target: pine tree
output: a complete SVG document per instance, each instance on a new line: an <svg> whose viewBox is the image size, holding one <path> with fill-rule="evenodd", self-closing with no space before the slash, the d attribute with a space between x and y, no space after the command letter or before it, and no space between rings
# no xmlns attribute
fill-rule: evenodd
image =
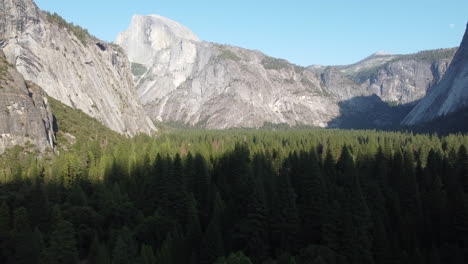
<svg viewBox="0 0 468 264"><path fill-rule="evenodd" d="M51 211L48 198L42 182L39 177L35 180L34 189L32 192L32 196L31 201L29 205L29 211L31 215L31 220L34 226L38 226L41 230L48 231L50 230L50 215Z"/></svg>
<svg viewBox="0 0 468 264"><path fill-rule="evenodd" d="M14 228L15 250L15 263L38 263L40 259L42 249L40 248L41 242L35 239L41 239L35 236L35 234L32 230L30 225L28 213L26 208L22 207L15 210L14 215Z"/></svg>
<svg viewBox="0 0 468 264"><path fill-rule="evenodd" d="M176 221L180 226L185 227L186 225L188 209L189 197L186 188L185 178L183 165L180 156L177 154L174 159L174 160L169 178L167 178L167 195L168 199L166 208L165 208Z"/></svg>
<svg viewBox="0 0 468 264"><path fill-rule="evenodd" d="M51 218L51 224L54 229L58 224L64 220L63 218L62 211L59 205L57 204L52 207Z"/></svg>
<svg viewBox="0 0 468 264"><path fill-rule="evenodd" d="M78 254L77 250L76 245L75 231L72 224L69 222L61 220L56 226L55 229L52 233L50 239L50 246L46 251L46 255L47 263L55 264L64 263L76 263L78 260Z"/></svg>
<svg viewBox="0 0 468 264"><path fill-rule="evenodd" d="M328 246L331 250L338 251L340 248L341 242L341 238L343 231L344 221L341 212L342 210L338 201L334 200L331 202L329 207L327 207L325 225L324 223L323 236L324 244Z"/></svg>
<svg viewBox="0 0 468 264"><path fill-rule="evenodd" d="M205 160L201 154L196 154L194 160L194 166L192 175L195 179L192 179L193 185L192 189L196 200L199 206L200 219L202 224L205 225L209 222L209 213L210 209L209 206L211 194L210 191L210 178L208 166Z"/></svg>
<svg viewBox="0 0 468 264"><path fill-rule="evenodd" d="M111 262L107 248L104 244L101 244L99 248L98 254L95 261L95 264L110 264Z"/></svg>
<svg viewBox="0 0 468 264"><path fill-rule="evenodd" d="M422 221L422 213L419 188L416 178L414 168L414 159L410 150L405 150L403 157L403 170L398 180L398 186L400 202L400 206L402 210L401 233L402 244L404 248L408 250L419 247L419 242L417 238L421 232L419 223Z"/></svg>
<svg viewBox="0 0 468 264"><path fill-rule="evenodd" d="M456 178L452 177L449 181L448 186L448 190L447 192L449 200L450 219L449 225L451 228L451 232L450 240L455 243L464 248L468 247L468 201L466 196L463 191L463 189Z"/></svg>
<svg viewBox="0 0 468 264"><path fill-rule="evenodd" d="M10 209L6 202L2 202L0 209L0 263L6 263L7 259L11 257L13 253L12 252L12 242L13 244L11 230L12 229L11 220Z"/></svg>
<svg viewBox="0 0 468 264"><path fill-rule="evenodd" d="M215 261L220 257L224 256L225 251L223 235L221 231L221 221L224 210L224 203L221 198L218 192L216 192L214 203L213 211L212 215L211 220L204 234L203 238L201 242L200 263L207 264L211 264Z"/></svg>
<svg viewBox="0 0 468 264"><path fill-rule="evenodd" d="M78 157L72 154L69 154L65 156L64 164L63 164L61 177L63 185L66 189L68 189L74 186L77 181L81 178L82 172L81 165Z"/></svg>
<svg viewBox="0 0 468 264"><path fill-rule="evenodd" d="M468 196L468 155L466 147L463 145L461 145L458 152L458 159L457 163L458 165L458 172L457 172L460 179L460 182L463 187L465 194L467 194Z"/></svg>
<svg viewBox="0 0 468 264"><path fill-rule="evenodd" d="M34 263L43 263L45 259L45 245L42 233L37 226L34 231L34 233L32 237L32 253L31 255Z"/></svg>
<svg viewBox="0 0 468 264"><path fill-rule="evenodd" d="M373 174L374 176L377 180L382 186L386 186L388 184L389 168L388 169L389 161L390 157L389 157L385 154L383 149L382 146L379 146L375 159L375 168Z"/></svg>
<svg viewBox="0 0 468 264"><path fill-rule="evenodd" d="M380 216L377 216L374 222L373 231L373 250L376 263L381 264L387 264L394 263L394 260L392 258L389 240L385 226L383 222L380 218Z"/></svg>
<svg viewBox="0 0 468 264"><path fill-rule="evenodd" d="M186 238L183 237L180 232L176 231L168 235L168 236L156 254L156 263L169 264L183 264L188 263L190 257L189 252L186 246Z"/></svg>
<svg viewBox="0 0 468 264"><path fill-rule="evenodd" d="M283 253L285 254L280 255L277 259L276 263L279 264L294 264L296 263L294 257L287 253Z"/></svg>
<svg viewBox="0 0 468 264"><path fill-rule="evenodd" d="M343 146L342 153L337 165L338 175L338 182L345 191L345 199L343 202L345 221L343 239L344 248L343 251L351 263L373 263L372 252L371 254L372 241L370 233L371 223L369 210L362 192L353 158L347 146Z"/></svg>
<svg viewBox="0 0 468 264"><path fill-rule="evenodd" d="M260 179L250 176L248 180L250 188L250 193L248 198L249 202L246 206L247 213L240 223L238 228L237 235L239 246L242 249L257 262L259 262L265 258L268 251L267 241L268 231L267 209L266 208L263 186Z"/></svg>
<svg viewBox="0 0 468 264"><path fill-rule="evenodd" d="M200 223L199 216L195 199L192 194L189 197L188 211L187 216L187 228L186 226L187 234L187 246L193 253L191 258L198 258L197 254L199 251L200 246L199 243L202 238L202 232Z"/></svg>
<svg viewBox="0 0 468 264"><path fill-rule="evenodd" d="M425 220L429 222L430 225L427 231L433 236L429 240L438 245L440 245L443 239L442 234L446 233L445 230L447 225L447 221L446 217L447 213L447 196L446 191L439 176L436 174L431 177L431 181L426 192L425 202L426 202L425 209L426 207L427 216Z"/></svg>
<svg viewBox="0 0 468 264"><path fill-rule="evenodd" d="M333 155L330 148L327 148L327 150L325 158L323 164L323 170L326 181L329 182L336 183L336 179L335 162Z"/></svg>
<svg viewBox="0 0 468 264"><path fill-rule="evenodd" d="M70 205L75 206L86 206L87 202L87 200L86 195L82 189L79 185L74 185L68 192L67 201Z"/></svg>
<svg viewBox="0 0 468 264"><path fill-rule="evenodd" d="M97 264L98 257L100 248L100 244L99 239L95 233L93 240L89 249L88 260L91 264Z"/></svg>
<svg viewBox="0 0 468 264"><path fill-rule="evenodd" d="M251 260L241 252L236 252L238 253L234 253L230 254L227 258L221 258L216 261L215 264L252 264Z"/></svg>
<svg viewBox="0 0 468 264"><path fill-rule="evenodd" d="M285 164L281 170L277 180L275 189L276 193L274 200L272 211L273 213L271 225L272 231L272 243L278 253L286 251L290 252L297 249L297 243L298 239L297 237L299 229L299 220L296 205L296 196L289 180L288 171L289 165Z"/></svg>
<svg viewBox="0 0 468 264"><path fill-rule="evenodd" d="M121 236L119 236L114 247L112 255L112 264L121 264L132 263L132 259L129 252L128 247L128 246L124 240Z"/></svg>
<svg viewBox="0 0 468 264"><path fill-rule="evenodd" d="M250 153L246 144L236 144L233 152L225 154L224 158L219 167L223 177L226 181L226 185L220 185L221 192L226 199L226 210L228 220L233 226L237 226L247 213L247 208L246 206L249 202L249 196L251 192L250 177L252 177L252 173L250 165Z"/></svg>
<svg viewBox="0 0 468 264"><path fill-rule="evenodd" d="M156 260L152 247L147 245L142 245L140 256L140 263L143 264L153 264L157 263Z"/></svg>
<svg viewBox="0 0 468 264"><path fill-rule="evenodd" d="M88 260L90 264L110 264L111 262L108 255L107 249L105 245L101 244L97 235L95 235L92 244L91 244L88 256Z"/></svg>
<svg viewBox="0 0 468 264"><path fill-rule="evenodd" d="M323 242L323 226L325 222L326 214L326 207L327 201L326 192L326 188L318 163L318 156L314 149L309 155L305 154L301 156L301 166L305 168L304 172L299 177L300 191L298 194L298 211L301 217L302 230L301 231L303 246L313 243L316 244Z"/></svg>

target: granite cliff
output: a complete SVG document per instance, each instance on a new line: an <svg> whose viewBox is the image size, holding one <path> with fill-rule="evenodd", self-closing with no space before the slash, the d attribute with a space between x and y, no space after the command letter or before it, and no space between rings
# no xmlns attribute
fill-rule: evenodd
<svg viewBox="0 0 468 264"><path fill-rule="evenodd" d="M134 91L134 86L127 57L119 47L102 41L88 34L86 30L64 21L60 16L41 11L32 0L0 0L0 47L6 55L8 61L15 66L25 79L38 84L52 97L59 100L67 105L81 110L100 121L108 127L120 133L131 136L140 133L151 133L156 130L152 122L145 113Z"/></svg>
<svg viewBox="0 0 468 264"><path fill-rule="evenodd" d="M465 110L468 106L468 27L460 46L453 60L442 79L438 84L431 88L426 97L422 99L403 121L403 125L413 125L419 123L425 122L454 113L461 110Z"/></svg>
<svg viewBox="0 0 468 264"><path fill-rule="evenodd" d="M55 137L53 131L53 117L44 91L38 86L30 82L26 82L21 75L12 64L8 63L3 52L0 50L0 153L2 153L7 149L16 145L34 145L33 149L43 152L47 150L53 150Z"/></svg>
<svg viewBox="0 0 468 264"><path fill-rule="evenodd" d="M183 125L212 128L247 127L260 127L268 123L279 124L341 127L341 119L350 112L366 114L367 111L373 111L376 105L389 103L397 105L412 104L425 96L427 90L440 80L457 49L447 49L422 52L410 55L393 55L377 53L355 64L344 66L313 66L306 68L294 65L285 60L270 57L258 51L200 41L196 35L187 28L171 20L157 15L143 16L138 15L133 17L130 27L118 36L116 41L127 53L131 62L138 95L148 115L155 121ZM372 123L377 127L389 125L389 120L399 123L401 119L394 119L389 111L383 121L376 116ZM360 103L349 102L354 98L360 98Z"/></svg>
<svg viewBox="0 0 468 264"><path fill-rule="evenodd" d="M120 34L116 41L127 53L131 62L139 69L136 76L137 92L148 114L153 120L158 121L210 128L251 127L260 127L267 123L286 123L290 125L303 125L324 126L337 115L339 110L335 99L324 90L319 75L304 68L293 65L284 60L269 57L257 51L200 41L190 30L164 17L154 16L135 16L128 31Z"/></svg>
<svg viewBox="0 0 468 264"><path fill-rule="evenodd" d="M66 22L60 16L41 11L32 0L0 0L0 47L6 55L6 59L28 80L39 85L52 97L97 119L110 128L122 134L132 136L141 133L152 134L156 129L153 122L160 122L176 125L222 129L234 127L259 127L272 124L302 125L324 127L369 128L386 127L399 123L420 100L418 107L406 118L405 124L415 123L419 117L423 120L442 115L464 106L462 89L455 88L454 97L447 95L450 100L435 114L426 114L428 106L432 109L437 107L430 100L440 102L444 89L431 87L451 87L461 78L457 74L465 59L458 59L452 63L452 77L443 77L457 49L444 49L428 51L407 55L397 55L378 53L352 65L299 67L284 60L270 57L258 51L201 41L190 29L171 20L158 15L134 16L128 30L119 34L115 44L106 43L92 36L82 28ZM354 121L369 119L365 126L353 125ZM462 49L457 52L457 57L463 57L466 52ZM428 90L430 99L424 98ZM392 106L405 106L396 110Z"/></svg>

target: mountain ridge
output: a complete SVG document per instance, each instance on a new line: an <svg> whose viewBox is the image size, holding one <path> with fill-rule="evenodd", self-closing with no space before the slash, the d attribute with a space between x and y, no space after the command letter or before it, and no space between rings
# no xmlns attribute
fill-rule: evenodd
<svg viewBox="0 0 468 264"><path fill-rule="evenodd" d="M10 62L14 63L27 80L39 83L50 96L95 118L119 133L131 136L141 133L151 134L157 130L153 123L175 123L190 126L221 129L236 127L262 127L266 124L286 124L293 126L341 127L343 118L350 111L364 116L377 107L385 109L384 105L407 105L409 109L426 95L427 91L441 80L451 61L456 48L425 51L406 55L399 55L377 52L352 65L304 67L295 65L284 59L270 57L260 51L202 41L188 28L170 19L157 15L134 15L128 29L118 35L114 44L104 42L90 35L85 29L68 23L59 16L41 11L32 0L1 0L0 13L5 19L0 22L0 44ZM379 128L402 114L380 120L374 115L374 128ZM355 97L359 103L351 103ZM392 115L386 110L385 115Z"/></svg>
<svg viewBox="0 0 468 264"><path fill-rule="evenodd" d="M153 21L153 16L134 16L127 31L120 33L116 40L116 44L121 45L129 56L129 60L134 63L142 63L134 53L145 55L146 64L140 70L138 76L134 75L138 93L148 115L156 122L178 123L193 126L212 128L247 127L262 127L264 123L298 125L325 126L340 115L339 103L354 97L376 95L384 101L399 104L412 103L422 98L430 87L440 79L451 60L450 54L435 56L427 60L421 56L391 55L376 53L352 65L338 67L327 67L320 71L312 70L292 64L286 60L268 56L259 51L185 38L165 28L161 29L161 23ZM162 35L150 35L145 32L162 32ZM357 110L364 113L366 108ZM338 128L340 123L333 122Z"/></svg>

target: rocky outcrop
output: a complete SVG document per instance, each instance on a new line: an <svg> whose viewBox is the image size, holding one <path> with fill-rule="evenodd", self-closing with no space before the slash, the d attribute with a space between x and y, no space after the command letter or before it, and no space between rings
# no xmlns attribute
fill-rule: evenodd
<svg viewBox="0 0 468 264"><path fill-rule="evenodd" d="M346 115L342 112L349 108L358 113L364 113L375 108L376 100L372 95L377 95L380 99L379 108L386 103L401 105L415 102L424 96L429 88L440 80L452 58L456 49L451 49L423 52L411 55L394 55L377 53L357 63L346 66L312 66L307 69L293 65L284 60L268 57L260 52L200 41L195 34L185 27L164 17L153 15L149 16L134 16L129 29L118 36L116 41L127 53L134 67L134 74L138 95L150 117L157 121L212 128L245 127L259 127L266 123L285 123L290 125L337 126L341 123L337 117ZM350 103L354 97L360 97L360 102L370 101L366 103ZM375 120L376 124L390 123L386 121Z"/></svg>
<svg viewBox="0 0 468 264"><path fill-rule="evenodd" d="M324 126L339 113L336 99L324 89L319 74L291 64L286 61L269 57L257 51L199 41L195 35L179 24L159 16L135 16L129 29L117 38L116 43L124 48L129 55L130 61L144 66L144 73L136 78L138 94L148 114L156 121L211 128L250 127L260 127L267 123L285 123L291 125L303 125ZM150 59L140 54L153 54Z"/></svg>
<svg viewBox="0 0 468 264"><path fill-rule="evenodd" d="M15 65L24 78L38 84L51 96L70 106L81 110L100 121L110 128L120 133L132 136L138 133L152 133L156 129L151 121L145 113L135 93L130 67L127 57L119 47L104 42L91 36L82 28L66 23L61 17L43 12L30 0L0 0L0 31L1 47L5 53L9 62Z"/></svg>
<svg viewBox="0 0 468 264"><path fill-rule="evenodd" d="M356 96L356 93L370 95L374 94L380 97L383 101L395 104L408 104L413 103L424 97L430 87L439 82L447 69L457 49L452 47L451 49L430 50L408 55L393 55L380 52L376 53L357 63L350 65L329 67L317 65L309 66L308 69L322 74L328 81L332 85L327 85L328 89L335 90L335 93L340 93L343 97Z"/></svg>
<svg viewBox="0 0 468 264"><path fill-rule="evenodd" d="M427 51L411 55L407 55L399 56L379 67L365 77L365 71L355 76L360 76L358 82L367 89L368 93L377 95L384 101L399 104L406 104L415 102L424 97L430 87L440 81L452 59L456 49L447 49L443 50L437 50Z"/></svg>
<svg viewBox="0 0 468 264"><path fill-rule="evenodd" d="M455 56L446 73L438 84L431 88L426 97L420 101L404 120L402 124L411 125L427 121L453 113L461 109L465 109L468 105L468 25L467 27L467 31Z"/></svg>
<svg viewBox="0 0 468 264"><path fill-rule="evenodd" d="M34 145L34 149L44 152L47 150L53 150L54 141L53 124L53 117L48 104L44 91L38 86L32 83L25 81L20 73L15 69L14 65L8 63L3 52L0 51L0 153L13 146L18 145Z"/></svg>

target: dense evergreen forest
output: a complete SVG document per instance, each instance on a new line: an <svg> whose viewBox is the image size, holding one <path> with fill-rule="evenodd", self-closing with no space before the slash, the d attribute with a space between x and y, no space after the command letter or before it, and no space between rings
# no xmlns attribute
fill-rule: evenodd
<svg viewBox="0 0 468 264"><path fill-rule="evenodd" d="M142 264L157 263L246 264L250 263L383 264L387 263L416 264L468 263L468 136L451 134L445 137L392 132L329 130L320 129L279 131L253 130L209 131L185 130L163 133L155 138L144 136L127 139L115 135L72 137L63 132L59 138L72 144L58 149L59 153L39 157L30 146L12 149L0 157L0 263L135 263Z"/></svg>

